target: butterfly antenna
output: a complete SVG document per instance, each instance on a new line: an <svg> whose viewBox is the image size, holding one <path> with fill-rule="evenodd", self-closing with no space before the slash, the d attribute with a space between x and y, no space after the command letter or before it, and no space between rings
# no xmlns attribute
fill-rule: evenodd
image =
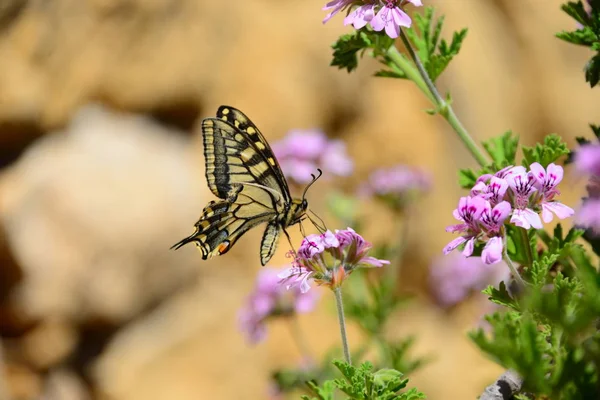
<svg viewBox="0 0 600 400"><path fill-rule="evenodd" d="M324 233L327 229L326 230L326 225L322 219L314 212L311 210L308 211L313 214L315 218L319 221L320 225L311 217L309 213L306 214L313 225L318 229L320 233Z"/></svg>
<svg viewBox="0 0 600 400"><path fill-rule="evenodd" d="M302 199L305 199L306 194L308 189L319 179L322 175L323 174L321 169L316 169L318 170L318 174L316 177L313 173L312 175L311 173L312 181L306 186L302 195Z"/></svg>

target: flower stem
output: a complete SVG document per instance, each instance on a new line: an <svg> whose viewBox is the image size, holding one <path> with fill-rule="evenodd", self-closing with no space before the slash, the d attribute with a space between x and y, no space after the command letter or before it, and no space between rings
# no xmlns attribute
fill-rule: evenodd
<svg viewBox="0 0 600 400"><path fill-rule="evenodd" d="M349 364L351 364L351 360L349 348L347 339L345 319L342 298L341 287L336 287L334 291L336 302L339 323L343 349L345 361Z"/></svg>
<svg viewBox="0 0 600 400"><path fill-rule="evenodd" d="M508 266L512 274L520 288L523 289L526 287L526 283L520 275L509 256L508 257L507 242L506 235L504 239L503 254L503 258L506 263Z"/></svg>
<svg viewBox="0 0 600 400"><path fill-rule="evenodd" d="M527 260L527 267L531 267L533 263L533 254L531 248L531 246L527 232L527 230L521 227L518 227L520 239L523 247L525 247L526 256Z"/></svg>
<svg viewBox="0 0 600 400"><path fill-rule="evenodd" d="M489 164L488 159L468 132L455 113L452 107L440 94L425 68L402 29L400 29L400 36L410 56L414 61L416 68L392 45L387 51L387 55L393 63L405 73L408 78L414 82L437 107L437 112L442 115L458 135L460 139L478 163L482 166Z"/></svg>

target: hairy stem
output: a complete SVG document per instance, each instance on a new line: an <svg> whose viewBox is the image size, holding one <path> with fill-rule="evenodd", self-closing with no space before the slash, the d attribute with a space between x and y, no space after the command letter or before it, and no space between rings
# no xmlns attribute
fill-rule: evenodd
<svg viewBox="0 0 600 400"><path fill-rule="evenodd" d="M387 53L388 57L406 74L408 78L417 84L417 85L436 106L438 111L446 120L458 135L460 139L475 159L482 167L489 163L488 159L468 132L459 119L451 106L440 94L427 72L423 64L413 48L410 42L401 29L400 36L410 56L413 60L416 67L416 71L413 65L404 58L394 46L391 46Z"/></svg>
<svg viewBox="0 0 600 400"><path fill-rule="evenodd" d="M520 275L509 256L508 257L507 242L506 235L504 239L503 254L503 258L506 263L508 266L513 276L517 282L520 288L523 289L527 286L525 282Z"/></svg>
<svg viewBox="0 0 600 400"><path fill-rule="evenodd" d="M335 287L334 291L336 302L339 323L343 349L345 361L349 364L351 364L351 360L349 348L347 339L345 319L342 298L341 287Z"/></svg>

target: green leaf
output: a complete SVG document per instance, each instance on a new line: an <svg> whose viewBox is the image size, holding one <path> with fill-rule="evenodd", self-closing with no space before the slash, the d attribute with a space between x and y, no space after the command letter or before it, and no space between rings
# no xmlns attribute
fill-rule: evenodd
<svg viewBox="0 0 600 400"><path fill-rule="evenodd" d="M590 88L596 86L600 80L600 54L595 56L589 60L585 67L585 75L586 81L590 84Z"/></svg>
<svg viewBox="0 0 600 400"><path fill-rule="evenodd" d="M475 184L479 176L476 172L471 169L460 169L459 172L459 184L462 188L467 189L471 189Z"/></svg>
<svg viewBox="0 0 600 400"><path fill-rule="evenodd" d="M489 300L496 304L508 307L518 311L520 307L517 301L507 291L505 283L502 281L497 289L490 285L485 289L481 292L489 296Z"/></svg>
<svg viewBox="0 0 600 400"><path fill-rule="evenodd" d="M541 164L545 168L551 163L556 162L561 157L569 154L569 150L562 138L555 134L545 136L543 144L537 144L533 147L527 147L523 146L523 152L524 156L523 165L529 167L532 163L537 162Z"/></svg>
<svg viewBox="0 0 600 400"><path fill-rule="evenodd" d="M434 83L446 68L450 62L459 52L463 42L467 34L467 28L453 33L452 40L448 43L445 39L440 39L444 21L443 16L436 20L434 17L434 7L428 7L424 9L423 13L414 15L414 28L405 31L408 37L415 49L430 77Z"/></svg>
<svg viewBox="0 0 600 400"><path fill-rule="evenodd" d="M341 69L346 69L349 73L358 67L358 54L371 47L373 43L368 34L362 31L355 31L355 32L341 36L332 46L333 50L333 59L331 63L332 66L336 66Z"/></svg>
<svg viewBox="0 0 600 400"><path fill-rule="evenodd" d="M486 151L490 156L496 166L500 169L507 166L515 164L516 155L519 141L519 136L513 136L512 131L507 131L502 136L490 139L482 143Z"/></svg>

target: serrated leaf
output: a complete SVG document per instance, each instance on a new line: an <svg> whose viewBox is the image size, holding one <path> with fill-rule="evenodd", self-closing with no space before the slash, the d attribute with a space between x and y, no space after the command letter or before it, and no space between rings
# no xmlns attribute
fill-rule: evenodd
<svg viewBox="0 0 600 400"><path fill-rule="evenodd" d="M489 300L497 304L511 308L515 310L519 310L520 308L518 303L510 294L507 290L505 283L502 281L497 289L490 285L481 292L489 296Z"/></svg>
<svg viewBox="0 0 600 400"><path fill-rule="evenodd" d="M512 131L508 131L499 137L490 139L482 143L485 150L490 156L497 167L502 168L509 165L514 165L519 141L519 136L513 136Z"/></svg>
<svg viewBox="0 0 600 400"><path fill-rule="evenodd" d="M475 184L479 176L476 172L471 169L460 169L459 172L459 184L462 188L467 189L471 189Z"/></svg>
<svg viewBox="0 0 600 400"><path fill-rule="evenodd" d="M600 80L600 55L596 55L591 59L588 62L585 67L585 73L586 81L590 84L590 88L596 86Z"/></svg>
<svg viewBox="0 0 600 400"><path fill-rule="evenodd" d="M407 36L408 36L431 79L435 82L436 80L448 66L450 62L459 52L462 44L467 34L467 28L453 33L452 39L449 43L443 39L440 39L444 20L443 16L435 20L433 7L428 7L420 14L415 14L414 19L414 28L406 31Z"/></svg>
<svg viewBox="0 0 600 400"><path fill-rule="evenodd" d="M556 162L561 157L569 154L570 151L561 137L555 134L550 134L544 138L544 144L537 144L533 147L527 147L523 146L522 150L524 156L523 165L529 167L532 163L537 162L541 164L545 168L551 163Z"/></svg>

